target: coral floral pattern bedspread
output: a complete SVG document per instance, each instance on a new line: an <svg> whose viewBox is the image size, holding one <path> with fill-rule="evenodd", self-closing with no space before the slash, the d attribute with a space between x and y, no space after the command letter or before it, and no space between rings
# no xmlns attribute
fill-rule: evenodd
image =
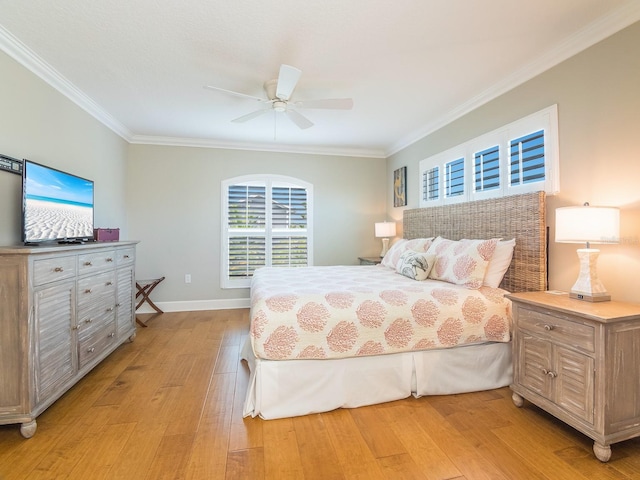
<svg viewBox="0 0 640 480"><path fill-rule="evenodd" d="M445 348L488 341L505 342L510 341L511 303L504 297L506 290L484 287L475 290L435 280L417 281L398 274L392 269L382 266L320 266L291 268L261 268L254 273L251 289L251 342L256 357L273 360L300 359L323 359L375 355L438 348Z"/></svg>

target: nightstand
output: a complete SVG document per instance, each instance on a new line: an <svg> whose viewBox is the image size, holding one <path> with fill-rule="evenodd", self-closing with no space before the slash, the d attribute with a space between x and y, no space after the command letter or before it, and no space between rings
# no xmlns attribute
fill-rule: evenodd
<svg viewBox="0 0 640 480"><path fill-rule="evenodd" d="M549 292L528 292L508 295L513 303L514 334L512 343L514 378L511 386L513 403L520 408L526 399L594 440L593 450L599 461L606 462L611 458L611 444L635 437L640 436L640 305L613 301L593 303L572 299L568 295Z"/></svg>
<svg viewBox="0 0 640 480"><path fill-rule="evenodd" d="M360 265L376 265L381 263L382 257L358 257L359 262L360 260Z"/></svg>

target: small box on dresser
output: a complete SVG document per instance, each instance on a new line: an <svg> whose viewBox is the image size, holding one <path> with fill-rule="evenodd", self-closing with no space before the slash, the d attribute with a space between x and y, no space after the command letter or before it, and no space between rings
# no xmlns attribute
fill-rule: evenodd
<svg viewBox="0 0 640 480"><path fill-rule="evenodd" d="M23 247L0 247L0 317L2 321L2 334L0 340L0 424L20 423L22 436L28 438L34 435L36 428L36 417L41 413L122 343L135 337L135 242L115 242L99 244Z"/></svg>
<svg viewBox="0 0 640 480"><path fill-rule="evenodd" d="M98 242L111 241L119 241L119 228L95 228L94 231L94 240Z"/></svg>
<svg viewBox="0 0 640 480"><path fill-rule="evenodd" d="M520 408L526 399L594 440L593 450L597 458L603 462L609 461L611 454L611 444L640 436L640 305L613 301L593 303L572 299L567 295L548 292L528 292L508 295L512 301L514 325L513 345L514 378L511 386L514 404Z"/></svg>

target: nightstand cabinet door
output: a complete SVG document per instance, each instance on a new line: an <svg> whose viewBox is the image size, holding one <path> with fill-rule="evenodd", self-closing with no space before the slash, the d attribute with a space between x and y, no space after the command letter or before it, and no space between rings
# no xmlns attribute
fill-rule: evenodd
<svg viewBox="0 0 640 480"><path fill-rule="evenodd" d="M555 383L555 403L569 413L593 425L594 421L594 359L566 348L559 347L555 348L555 366L554 371L558 375L553 379Z"/></svg>
<svg viewBox="0 0 640 480"><path fill-rule="evenodd" d="M551 369L552 353L552 344L548 341L542 340L537 337L522 331L521 333L521 340L518 344L518 351L516 355L518 357L516 377L516 381L523 386L543 397L549 399L553 398L551 389L552 380L548 373Z"/></svg>

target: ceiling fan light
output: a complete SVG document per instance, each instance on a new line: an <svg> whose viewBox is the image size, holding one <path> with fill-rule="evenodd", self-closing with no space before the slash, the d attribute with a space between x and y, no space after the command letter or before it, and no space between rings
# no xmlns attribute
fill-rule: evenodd
<svg viewBox="0 0 640 480"><path fill-rule="evenodd" d="M273 102L273 109L277 112L282 112L286 111L286 102L280 101L279 100Z"/></svg>

